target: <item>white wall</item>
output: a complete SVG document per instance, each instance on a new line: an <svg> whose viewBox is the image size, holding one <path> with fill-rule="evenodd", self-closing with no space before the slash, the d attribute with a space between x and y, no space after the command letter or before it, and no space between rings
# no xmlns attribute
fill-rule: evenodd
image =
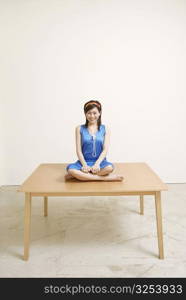
<svg viewBox="0 0 186 300"><path fill-rule="evenodd" d="M72 162L76 160L74 130L75 125L84 123L83 104L90 99L99 99L103 105L103 123L109 125L112 133L111 144L107 158L114 162L126 162L145 161L154 169L165 182L186 182L186 141L185 136L186 120L185 116L186 102L185 74L186 66L186 13L184 0L55 0L0 0L0 33L1 65L0 72L1 86L0 90L1 112L1 165L0 184L20 184L40 163L55 162Z"/></svg>

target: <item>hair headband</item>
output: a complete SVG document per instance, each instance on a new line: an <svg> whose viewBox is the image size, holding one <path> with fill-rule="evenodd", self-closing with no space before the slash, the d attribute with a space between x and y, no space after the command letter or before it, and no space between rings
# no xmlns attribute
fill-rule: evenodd
<svg viewBox="0 0 186 300"><path fill-rule="evenodd" d="M96 102L92 101L90 102L89 102L85 105L85 109L88 105L90 105L94 104L100 108L100 104Z"/></svg>

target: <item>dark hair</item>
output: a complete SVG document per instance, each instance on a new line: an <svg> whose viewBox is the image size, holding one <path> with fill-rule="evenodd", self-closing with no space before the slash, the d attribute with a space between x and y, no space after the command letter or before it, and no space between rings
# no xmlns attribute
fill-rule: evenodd
<svg viewBox="0 0 186 300"><path fill-rule="evenodd" d="M87 102L84 105L84 113L86 114L87 112L95 107L97 108L100 113L100 115L97 121L98 129L99 131L100 129L101 123L101 119L102 107L100 102L96 100L91 100ZM86 118L85 126L88 127L88 121Z"/></svg>

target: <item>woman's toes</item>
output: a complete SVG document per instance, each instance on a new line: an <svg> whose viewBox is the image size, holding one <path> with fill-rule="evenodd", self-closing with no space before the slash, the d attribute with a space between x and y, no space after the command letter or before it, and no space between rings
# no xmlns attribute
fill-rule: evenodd
<svg viewBox="0 0 186 300"><path fill-rule="evenodd" d="M65 180L69 180L73 178L73 176L69 174L65 174L64 178L65 176Z"/></svg>
<svg viewBox="0 0 186 300"><path fill-rule="evenodd" d="M102 180L107 181L123 181L124 177L121 175L114 175L108 174L110 175L104 176L104 179Z"/></svg>
<svg viewBox="0 0 186 300"><path fill-rule="evenodd" d="M123 181L124 179L125 178L121 175L119 175L117 176L119 181Z"/></svg>
<svg viewBox="0 0 186 300"><path fill-rule="evenodd" d="M121 175L115 175L114 178L115 181L123 181L124 177Z"/></svg>

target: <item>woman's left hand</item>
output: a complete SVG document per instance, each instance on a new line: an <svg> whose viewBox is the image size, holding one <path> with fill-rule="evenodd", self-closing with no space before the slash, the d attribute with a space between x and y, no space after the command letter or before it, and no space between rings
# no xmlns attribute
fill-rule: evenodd
<svg viewBox="0 0 186 300"><path fill-rule="evenodd" d="M94 164L91 168L91 170L93 174L97 174L100 170L100 165L98 164Z"/></svg>

